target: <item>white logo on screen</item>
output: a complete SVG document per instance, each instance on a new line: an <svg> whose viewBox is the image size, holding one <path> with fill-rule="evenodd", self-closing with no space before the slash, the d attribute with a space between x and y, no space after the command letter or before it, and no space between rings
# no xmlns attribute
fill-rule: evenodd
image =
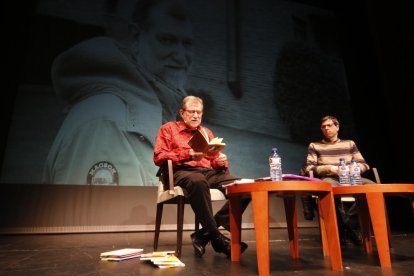
<svg viewBox="0 0 414 276"><path fill-rule="evenodd" d="M119 183L118 171L112 163L105 161L101 161L95 164L94 164L88 172L87 179L87 183L90 185L118 185Z"/></svg>

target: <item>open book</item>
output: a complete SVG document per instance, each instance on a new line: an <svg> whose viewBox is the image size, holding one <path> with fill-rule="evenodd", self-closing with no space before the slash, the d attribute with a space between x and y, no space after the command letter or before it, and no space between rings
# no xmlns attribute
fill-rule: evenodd
<svg viewBox="0 0 414 276"><path fill-rule="evenodd" d="M188 143L193 150L197 152L203 152L207 154L208 155L215 155L226 146L226 144L222 142L223 138L214 138L209 141L208 142L208 137L206 132L202 133L202 131L196 130L195 134L192 137Z"/></svg>

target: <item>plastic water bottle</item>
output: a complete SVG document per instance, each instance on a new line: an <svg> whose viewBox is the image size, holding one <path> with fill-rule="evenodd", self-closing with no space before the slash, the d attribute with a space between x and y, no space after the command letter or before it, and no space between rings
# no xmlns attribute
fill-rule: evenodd
<svg viewBox="0 0 414 276"><path fill-rule="evenodd" d="M352 159L350 167L350 181L351 185L358 185L362 184L361 173L360 167L358 166L357 162L353 159Z"/></svg>
<svg viewBox="0 0 414 276"><path fill-rule="evenodd" d="M272 181L282 181L282 165L281 158L278 153L277 150L277 148L272 148L271 155L270 153L269 159L270 177Z"/></svg>
<svg viewBox="0 0 414 276"><path fill-rule="evenodd" d="M339 184L342 186L346 186L350 185L350 178L349 167L346 165L345 160L344 158L340 158L339 161L338 172L339 180Z"/></svg>

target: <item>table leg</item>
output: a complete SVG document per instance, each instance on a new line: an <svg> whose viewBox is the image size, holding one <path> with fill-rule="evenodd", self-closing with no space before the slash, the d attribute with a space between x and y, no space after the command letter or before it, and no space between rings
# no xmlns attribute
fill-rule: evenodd
<svg viewBox="0 0 414 276"><path fill-rule="evenodd" d="M254 222L256 243L256 249L257 259L258 265L259 275L269 275L270 271L270 266L269 262L270 257L269 250L269 206L268 191L259 191L257 192L252 192L252 205Z"/></svg>
<svg viewBox="0 0 414 276"><path fill-rule="evenodd" d="M391 261L389 247L386 214L384 199L383 193L379 192L377 193L368 193L366 194L369 211L371 217L371 221L373 228L378 253L380 261L381 267L391 268Z"/></svg>
<svg viewBox="0 0 414 276"><path fill-rule="evenodd" d="M371 231L370 226L370 219L368 206L366 201L365 198L357 197L356 198L357 202L357 206L362 237L366 253L371 255L372 251Z"/></svg>
<svg viewBox="0 0 414 276"><path fill-rule="evenodd" d="M322 242L323 256L327 257L331 256L329 254L329 248L328 241L326 235L326 227L324 219L324 216L320 214L322 213L320 204L319 203L317 205L318 209L319 223L321 242ZM317 200L319 201L319 199Z"/></svg>
<svg viewBox="0 0 414 276"><path fill-rule="evenodd" d="M291 253L291 257L294 259L299 259L298 234L297 222L296 197L294 196L287 196L285 197L284 198L284 205L286 217L286 221L288 230L290 249Z"/></svg>
<svg viewBox="0 0 414 276"><path fill-rule="evenodd" d="M326 235L326 240L328 241L329 253L331 260L332 269L336 271L343 271L342 259L339 238L336 214L334 200L332 193L326 193L319 196L320 214L324 223L323 223L322 227L325 227L325 229L321 229L321 231L325 231Z"/></svg>
<svg viewBox="0 0 414 276"><path fill-rule="evenodd" d="M231 246L231 261L240 261L240 256L241 252L240 248L241 234L241 196L229 196L229 216L230 224Z"/></svg>

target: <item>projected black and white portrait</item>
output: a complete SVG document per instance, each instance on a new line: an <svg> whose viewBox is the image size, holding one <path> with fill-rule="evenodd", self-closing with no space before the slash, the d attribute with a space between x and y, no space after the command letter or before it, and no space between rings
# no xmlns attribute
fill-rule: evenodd
<svg viewBox="0 0 414 276"><path fill-rule="evenodd" d="M1 183L18 183L141 186L158 186L157 169L153 161L153 148L156 132L163 123L176 120L181 101L187 95L201 96L205 102L204 124L228 144L224 151L230 160L232 174L246 178L256 178L268 175L268 155L275 146L281 155L283 172L298 174L303 163L308 142L319 137L318 126L321 115L333 114L341 118L345 129L353 131L344 67L336 37L335 16L332 11L307 5L303 1L169 0L116 0L68 1L39 0L28 40L31 45L22 68L22 76L15 102L14 113L3 165Z"/></svg>

